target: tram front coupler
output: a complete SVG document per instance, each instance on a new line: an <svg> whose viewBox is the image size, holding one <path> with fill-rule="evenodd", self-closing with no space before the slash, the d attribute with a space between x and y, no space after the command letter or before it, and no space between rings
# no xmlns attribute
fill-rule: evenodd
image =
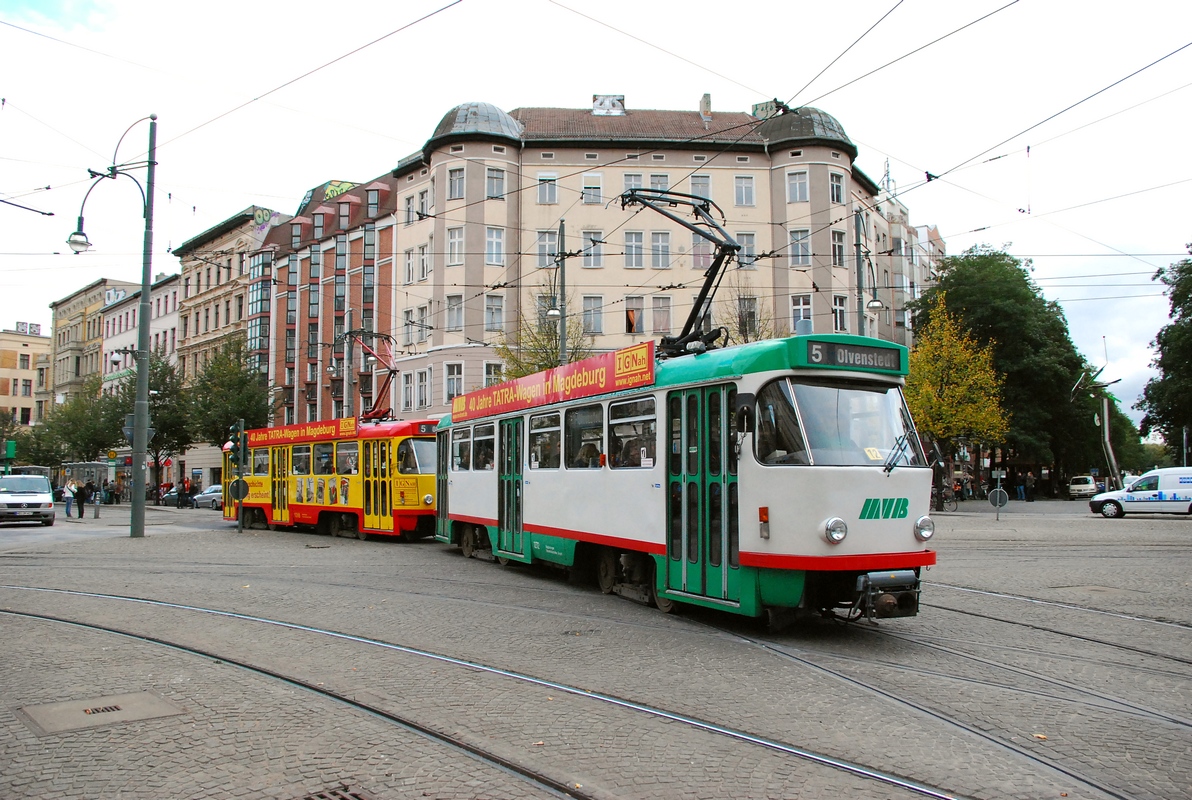
<svg viewBox="0 0 1192 800"><path fill-rule="evenodd" d="M920 587L919 576L915 570L894 570L865 573L857 576L855 608L860 612L857 616L872 620L876 618L889 618L915 616L918 611Z"/></svg>

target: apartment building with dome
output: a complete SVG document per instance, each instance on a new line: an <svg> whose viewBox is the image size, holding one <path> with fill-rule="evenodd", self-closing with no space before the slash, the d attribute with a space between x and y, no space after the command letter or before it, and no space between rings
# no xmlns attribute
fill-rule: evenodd
<svg viewBox="0 0 1192 800"><path fill-rule="evenodd" d="M249 291L272 301L250 306L249 325L270 333L251 342L283 400L277 424L359 414L376 403L405 418L446 413L454 396L502 380L502 364L492 345L502 341L516 345L527 326L558 324L545 313L558 303L559 255L564 254L567 323L582 326L595 351L607 351L680 331L714 255L707 241L653 211L623 207L617 198L631 187L665 189L711 199L723 215L722 224L741 246L710 309L711 325L725 327L732 341L791 333L798 319L810 319L815 332L856 332L909 344L907 304L924 286L917 229L901 201L854 165L859 150L835 117L819 109L762 104L747 112L714 110L707 94L693 111L634 109L619 96L594 96L591 108L520 108L506 112L490 103L468 102L449 109L421 148L372 181L329 181L307 193L293 219L272 229L250 262ZM351 347L345 331L370 331L373 355Z"/></svg>

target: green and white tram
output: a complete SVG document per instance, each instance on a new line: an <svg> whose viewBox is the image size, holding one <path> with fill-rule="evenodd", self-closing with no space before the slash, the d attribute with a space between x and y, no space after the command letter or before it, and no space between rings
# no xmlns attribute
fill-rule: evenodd
<svg viewBox="0 0 1192 800"><path fill-rule="evenodd" d="M451 416L439 422L436 539L460 547L466 556L488 551L502 563L540 561L595 573L600 588L669 610L679 602L753 616L788 610L876 617L916 615L921 569L935 563L935 552L927 546L935 528L928 514L931 474L901 392L907 370L907 349L901 345L848 335L797 335L656 361L652 341L456 397Z"/></svg>

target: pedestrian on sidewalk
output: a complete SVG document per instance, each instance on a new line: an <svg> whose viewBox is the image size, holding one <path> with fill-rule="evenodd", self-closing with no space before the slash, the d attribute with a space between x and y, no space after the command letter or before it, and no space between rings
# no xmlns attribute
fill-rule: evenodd
<svg viewBox="0 0 1192 800"><path fill-rule="evenodd" d="M78 490L78 486L73 478L67 484L64 491L65 511L66 518L71 518L72 506L76 498L76 494Z"/></svg>
<svg viewBox="0 0 1192 800"><path fill-rule="evenodd" d="M96 491L95 484L89 479L80 489L78 497L78 518L81 519L84 517L84 507L87 502L93 501Z"/></svg>
<svg viewBox="0 0 1192 800"><path fill-rule="evenodd" d="M1033 471L1028 471L1025 481L1026 501L1032 503L1035 499L1035 486L1036 480Z"/></svg>

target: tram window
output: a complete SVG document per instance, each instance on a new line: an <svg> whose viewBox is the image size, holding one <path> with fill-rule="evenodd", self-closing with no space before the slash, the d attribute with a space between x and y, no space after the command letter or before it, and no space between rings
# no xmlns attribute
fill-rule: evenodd
<svg viewBox="0 0 1192 800"><path fill-rule="evenodd" d="M609 462L612 469L643 467L648 468L653 467L656 455L656 410L654 398L609 404Z"/></svg>
<svg viewBox="0 0 1192 800"><path fill-rule="evenodd" d="M269 449L262 448L252 451L252 474L256 476L266 476L270 474L269 469Z"/></svg>
<svg viewBox="0 0 1192 800"><path fill-rule="evenodd" d="M297 445L292 448L291 463L291 472L295 475L310 475L311 445Z"/></svg>
<svg viewBox="0 0 1192 800"><path fill-rule="evenodd" d="M530 416L530 442L529 453L531 469L557 469L560 465L560 415L555 413Z"/></svg>
<svg viewBox="0 0 1192 800"><path fill-rule="evenodd" d="M452 461L451 467L453 471L468 471L471 467L471 441L472 429L467 427L453 428L452 435L451 455Z"/></svg>
<svg viewBox="0 0 1192 800"><path fill-rule="evenodd" d="M398 472L402 474L434 474L436 465L436 443L434 439L422 439L408 438L400 442L397 450Z"/></svg>
<svg viewBox="0 0 1192 800"><path fill-rule="evenodd" d="M493 470L495 465L494 453L495 435L495 426L491 424L476 426L474 436L474 470Z"/></svg>
<svg viewBox="0 0 1192 800"><path fill-rule="evenodd" d="M729 440L727 451L728 463L728 474L736 475L738 471L738 452L737 421L735 412L737 391L735 387L730 387L727 393L727 399L726 408L728 412Z"/></svg>
<svg viewBox="0 0 1192 800"><path fill-rule="evenodd" d="M781 380L770 383L757 394L755 447L758 460L765 464L782 464L805 465L810 464L810 458L794 408L789 381Z"/></svg>
<svg viewBox="0 0 1192 800"><path fill-rule="evenodd" d="M359 446L357 442L341 442L336 444L336 473L342 475L350 475L358 473L358 463Z"/></svg>
<svg viewBox="0 0 1192 800"><path fill-rule="evenodd" d="M603 464L603 443L604 439L603 420L603 409L599 404L572 409L566 411L566 455L567 467L575 469L585 469L600 468Z"/></svg>
<svg viewBox="0 0 1192 800"><path fill-rule="evenodd" d="M317 444L313 446L313 460L314 474L319 475L327 475L334 474L334 468L333 455L334 445L330 443L324 444Z"/></svg>

